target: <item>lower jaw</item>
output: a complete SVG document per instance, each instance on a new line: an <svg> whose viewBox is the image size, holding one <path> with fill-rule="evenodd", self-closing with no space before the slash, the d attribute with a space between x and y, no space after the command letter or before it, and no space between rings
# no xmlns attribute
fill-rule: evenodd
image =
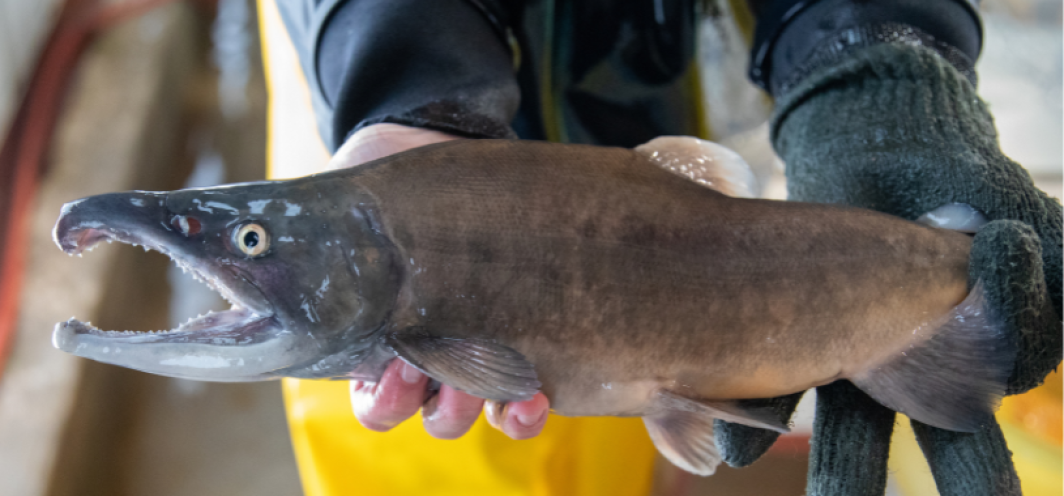
<svg viewBox="0 0 1064 496"><path fill-rule="evenodd" d="M103 331L85 331L86 325L76 321L68 322L57 325L53 340L58 348L82 357L159 375L198 380L227 382L267 380L277 377L270 372L292 366L303 358L299 344L292 333L283 333L272 317L260 317L247 321L244 326L221 332L202 330L191 333L180 332L113 334Z"/></svg>

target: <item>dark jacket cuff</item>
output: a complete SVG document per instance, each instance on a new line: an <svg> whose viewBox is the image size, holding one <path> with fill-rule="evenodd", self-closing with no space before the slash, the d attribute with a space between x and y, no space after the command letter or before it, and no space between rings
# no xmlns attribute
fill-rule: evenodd
<svg viewBox="0 0 1064 496"><path fill-rule="evenodd" d="M758 4L758 19L750 66L750 76L754 82L778 98L813 73L842 61L854 51L878 44L893 43L928 48L941 56L974 84L975 80L974 63L981 49L982 29L977 12L971 0L879 0L872 2L860 0L766 0Z"/></svg>
<svg viewBox="0 0 1064 496"><path fill-rule="evenodd" d="M310 88L320 133L329 149L336 150L350 134L365 126L385 122L428 128L469 137L500 138L515 136L509 126L517 110L520 98L510 51L505 39L500 39L502 26L509 21L505 9L496 8L493 2L465 0L338 0L303 8L307 27L303 40L292 38L307 49L299 51ZM290 19L285 19L291 33L295 34Z"/></svg>

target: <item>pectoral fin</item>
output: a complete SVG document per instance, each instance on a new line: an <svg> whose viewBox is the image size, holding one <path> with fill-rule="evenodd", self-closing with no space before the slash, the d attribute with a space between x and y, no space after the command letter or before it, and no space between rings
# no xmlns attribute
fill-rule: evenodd
<svg viewBox="0 0 1064 496"><path fill-rule="evenodd" d="M668 391L659 391L651 409L652 413L643 417L648 432L659 452L677 466L692 473L705 476L713 474L722 459L714 442L713 425L715 419L783 432L790 431L770 407L749 407L734 401L710 401L690 398Z"/></svg>
<svg viewBox="0 0 1064 496"><path fill-rule="evenodd" d="M541 385L531 364L517 351L489 340L448 338L435 336L421 331L405 331L401 333L390 333L385 338L385 343L402 359L434 379L453 388L481 398L497 401L525 401L531 399Z"/></svg>

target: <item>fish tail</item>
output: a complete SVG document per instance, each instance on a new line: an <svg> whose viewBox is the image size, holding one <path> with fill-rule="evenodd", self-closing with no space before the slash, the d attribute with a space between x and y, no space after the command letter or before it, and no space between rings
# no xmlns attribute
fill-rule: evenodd
<svg viewBox="0 0 1064 496"><path fill-rule="evenodd" d="M1005 393L1008 379L1013 368L1017 350L1016 344L1005 331L1003 320L988 310L981 280L973 288L965 300L940 321L927 340L917 343L879 366L850 379L854 384L882 404L925 424L955 431L972 432L991 420Z"/></svg>

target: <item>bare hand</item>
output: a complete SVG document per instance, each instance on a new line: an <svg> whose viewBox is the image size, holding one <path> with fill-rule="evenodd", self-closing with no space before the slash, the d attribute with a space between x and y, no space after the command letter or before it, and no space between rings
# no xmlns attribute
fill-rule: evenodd
<svg viewBox="0 0 1064 496"><path fill-rule="evenodd" d="M543 393L538 393L529 401L504 404L489 402L442 385L436 395L428 391L429 378L401 360L395 359L388 366L378 383L351 381L351 399L354 413L362 425L371 430L382 432L390 430L422 409L423 424L428 434L441 439L455 439L465 434L484 409L490 424L514 439L527 439L539 435L546 422L549 410L549 402ZM425 145L462 138L437 131L386 123L366 127L353 134L337 152L327 166L329 170L351 167L399 152Z"/></svg>

